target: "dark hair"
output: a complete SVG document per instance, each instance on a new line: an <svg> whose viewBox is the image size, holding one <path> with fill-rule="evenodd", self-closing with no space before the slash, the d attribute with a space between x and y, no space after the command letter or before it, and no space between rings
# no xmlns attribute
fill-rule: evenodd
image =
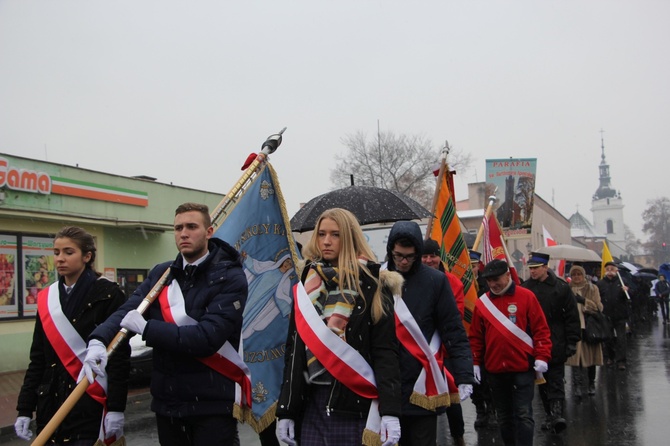
<svg viewBox="0 0 670 446"><path fill-rule="evenodd" d="M203 217L203 221L205 228L209 228L212 224L208 206L203 204L195 203L191 202L187 202L180 205L176 208L175 212L175 216L183 213L191 211L195 211L200 212Z"/></svg>
<svg viewBox="0 0 670 446"><path fill-rule="evenodd" d="M56 234L55 239L64 238L68 238L75 242L84 255L91 252L91 259L86 263L85 267L95 271L92 265L93 265L96 257L96 249L94 237L82 228L74 226L65 226Z"/></svg>
<svg viewBox="0 0 670 446"><path fill-rule="evenodd" d="M411 238L403 236L401 237L400 237L394 241L394 248L396 244L397 245L408 248L411 247L416 247L415 243L413 242ZM417 252L417 255L420 255L422 253Z"/></svg>

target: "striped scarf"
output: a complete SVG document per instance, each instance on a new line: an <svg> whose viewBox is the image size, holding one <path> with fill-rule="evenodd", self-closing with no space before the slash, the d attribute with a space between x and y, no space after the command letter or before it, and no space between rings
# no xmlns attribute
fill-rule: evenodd
<svg viewBox="0 0 670 446"><path fill-rule="evenodd" d="M343 289L339 285L338 268L327 266L321 263L316 263L311 266L305 281L305 289L318 314L327 326L344 341L346 342L345 330L354 306L355 301L359 293L355 290ZM313 384L321 384L326 385L332 383L332 377L325 368L306 347L308 381Z"/></svg>

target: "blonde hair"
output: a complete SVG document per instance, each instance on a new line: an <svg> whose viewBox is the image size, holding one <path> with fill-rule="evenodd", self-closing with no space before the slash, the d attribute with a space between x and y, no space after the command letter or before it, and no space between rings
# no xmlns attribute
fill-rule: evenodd
<svg viewBox="0 0 670 446"><path fill-rule="evenodd" d="M340 250L338 256L339 285L346 289L356 289L361 296L366 299L360 286L360 270L376 281L378 285L372 300L371 312L374 323L378 322L385 313L383 307L381 293L381 285L378 278L374 277L365 264L358 261L361 257L368 260L377 261L376 257L367 243L357 219L350 211L340 208L333 208L325 211L318 217L312 236L303 249L305 259L318 262L324 259L318 243L319 239L318 235L321 223L325 219L332 219L337 225L339 230Z"/></svg>

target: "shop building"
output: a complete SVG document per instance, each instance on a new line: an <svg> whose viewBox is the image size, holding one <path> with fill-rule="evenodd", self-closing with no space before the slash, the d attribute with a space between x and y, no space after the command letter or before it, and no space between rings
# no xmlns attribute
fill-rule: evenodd
<svg viewBox="0 0 670 446"><path fill-rule="evenodd" d="M118 282L129 295L143 280L155 264L175 257L177 252L172 231L175 207L184 202L197 202L206 204L213 210L223 197L219 194L160 183L149 177L127 177L15 156L0 153L0 358L0 372L26 369L36 313L36 294L57 279L53 258L53 236L65 225L81 226L95 237L97 248L95 269L110 279Z"/></svg>

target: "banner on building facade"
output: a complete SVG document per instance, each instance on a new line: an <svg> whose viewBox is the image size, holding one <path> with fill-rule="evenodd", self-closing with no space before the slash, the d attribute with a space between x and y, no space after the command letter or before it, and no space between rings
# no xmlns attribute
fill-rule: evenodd
<svg viewBox="0 0 670 446"><path fill-rule="evenodd" d="M505 237L524 236L530 234L532 224L537 158L510 158L506 159L496 159L486 160L486 196L496 196L498 205L495 211L497 219L503 230Z"/></svg>

